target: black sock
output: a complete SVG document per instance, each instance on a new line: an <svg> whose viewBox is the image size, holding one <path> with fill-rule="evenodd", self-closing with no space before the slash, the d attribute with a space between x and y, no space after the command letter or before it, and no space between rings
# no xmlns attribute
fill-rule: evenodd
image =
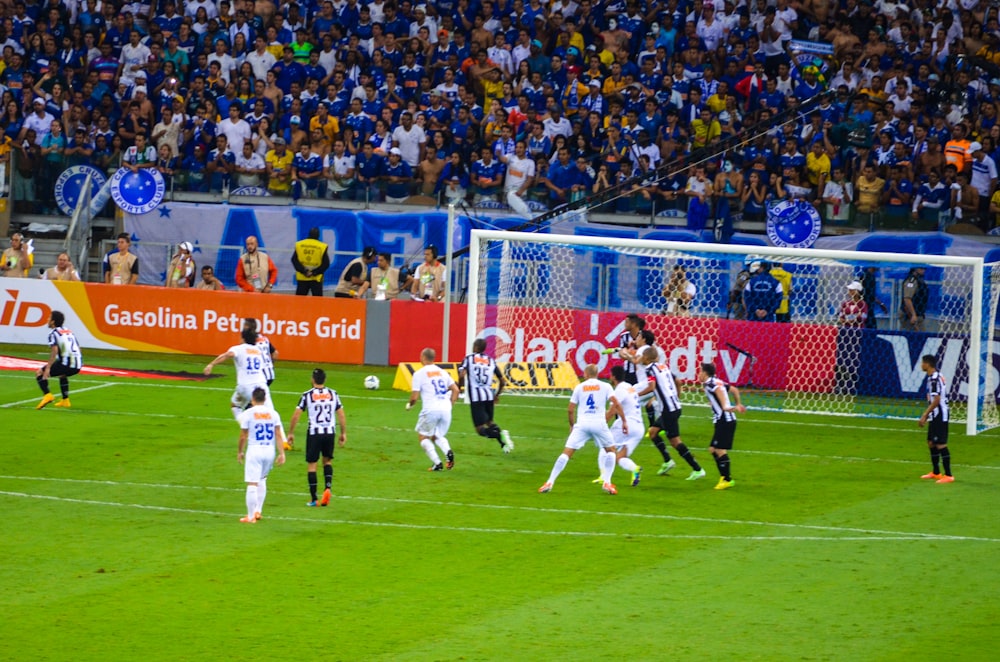
<svg viewBox="0 0 1000 662"><path fill-rule="evenodd" d="M312 501L315 501L317 497L317 473L314 471L308 471L307 476L310 493Z"/></svg>
<svg viewBox="0 0 1000 662"><path fill-rule="evenodd" d="M728 482L731 480L730 461L728 454L723 455L716 455L715 459L720 476Z"/></svg>
<svg viewBox="0 0 1000 662"><path fill-rule="evenodd" d="M934 474L940 474L940 466L939 459L941 451L935 447L931 447L930 452L933 471Z"/></svg>
<svg viewBox="0 0 1000 662"><path fill-rule="evenodd" d="M68 377L62 376L59 380L61 392L63 399L69 399L69 384Z"/></svg>
<svg viewBox="0 0 1000 662"><path fill-rule="evenodd" d="M685 444L681 442L674 448L678 453L691 467L695 471L700 471L703 469L695 459L693 455Z"/></svg>
<svg viewBox="0 0 1000 662"><path fill-rule="evenodd" d="M950 476L952 475L951 471L950 460L950 449L946 446L938 450L943 467L944 473L945 475Z"/></svg>
<svg viewBox="0 0 1000 662"><path fill-rule="evenodd" d="M665 443L658 434L652 438L652 442L657 449L661 454L665 463L671 461L671 457Z"/></svg>
<svg viewBox="0 0 1000 662"><path fill-rule="evenodd" d="M332 486L333 470L332 465L324 465L323 468L324 475L325 489L330 489Z"/></svg>
<svg viewBox="0 0 1000 662"><path fill-rule="evenodd" d="M48 381L47 379L44 379L40 376L36 376L36 380L40 388L45 395L50 393Z"/></svg>

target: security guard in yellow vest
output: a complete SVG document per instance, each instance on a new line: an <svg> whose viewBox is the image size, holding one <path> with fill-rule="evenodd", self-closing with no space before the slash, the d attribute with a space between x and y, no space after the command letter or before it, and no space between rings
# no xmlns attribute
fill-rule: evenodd
<svg viewBox="0 0 1000 662"><path fill-rule="evenodd" d="M369 265L373 264L377 258L376 248L369 246L364 248L362 256L354 259L344 269L337 283L334 293L334 297L345 298L354 298L363 296L370 285L369 278Z"/></svg>
<svg viewBox="0 0 1000 662"><path fill-rule="evenodd" d="M316 226L309 230L308 238L296 242L294 252L291 260L296 273L297 284L296 295L305 295L322 296L323 275L330 265L327 244L319 241L320 231Z"/></svg>

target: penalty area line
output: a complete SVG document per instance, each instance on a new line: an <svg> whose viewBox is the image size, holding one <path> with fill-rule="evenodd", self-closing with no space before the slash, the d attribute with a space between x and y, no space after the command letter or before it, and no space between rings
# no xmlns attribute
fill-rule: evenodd
<svg viewBox="0 0 1000 662"><path fill-rule="evenodd" d="M895 536L780 536L632 533L546 530L484 527L466 527L439 525L283 516L273 516L269 514L263 518L265 523L271 521L347 526L373 527L425 531L442 531L456 533L472 533L562 537L665 540L670 539L735 541L846 542L939 541L946 540L1000 542L1000 540L957 537L935 537L907 535ZM236 519L239 515L228 512L131 503L30 494L21 492L0 491L3 496L95 506L143 510Z"/></svg>

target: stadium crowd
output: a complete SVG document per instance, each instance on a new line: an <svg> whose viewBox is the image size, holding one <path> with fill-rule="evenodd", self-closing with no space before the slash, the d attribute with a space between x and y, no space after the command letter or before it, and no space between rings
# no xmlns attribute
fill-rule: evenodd
<svg viewBox="0 0 1000 662"><path fill-rule="evenodd" d="M53 183L64 167L88 163L112 172L122 164L158 169L176 190L220 192L250 186L278 195L405 201L414 196L512 206L517 211L550 208L640 177L628 194L609 204L617 211L686 211L691 228L742 210L745 219L762 219L772 200L802 199L814 204L827 221L873 227L935 227L957 219L990 230L1000 214L1000 198L995 198L1000 142L997 106L1000 94L1000 25L997 7L981 0L551 0L441 0L418 4L407 0L197 0L193 1L7 0L2 6L0 77L4 144L0 156L13 152L13 196L20 211L54 211ZM770 121L771 132L704 163L660 179L651 175L656 166ZM793 111L826 90L831 94L806 112Z"/></svg>

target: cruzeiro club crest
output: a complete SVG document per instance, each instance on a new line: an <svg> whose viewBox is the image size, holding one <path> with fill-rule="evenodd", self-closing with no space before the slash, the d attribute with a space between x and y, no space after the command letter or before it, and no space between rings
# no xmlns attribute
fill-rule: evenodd
<svg viewBox="0 0 1000 662"><path fill-rule="evenodd" d="M53 190L54 198L61 212L68 216L72 215L84 193L83 189L88 173L92 177L90 186L91 208L91 214L96 215L106 204L109 196L107 192L102 190L107 181L106 175L98 168L88 165L76 165L65 169L59 176L55 183Z"/></svg>
<svg viewBox="0 0 1000 662"><path fill-rule="evenodd" d="M160 172L153 168L141 168L134 172L126 167L122 167L111 177L111 195L117 205L125 212L140 215L150 212L162 201L165 191L165 182Z"/></svg>
<svg viewBox="0 0 1000 662"><path fill-rule="evenodd" d="M793 201L782 201L772 206L768 210L766 228L768 238L774 246L796 248L809 248L814 245L820 234L822 225L821 218L817 210L810 203L800 200Z"/></svg>

